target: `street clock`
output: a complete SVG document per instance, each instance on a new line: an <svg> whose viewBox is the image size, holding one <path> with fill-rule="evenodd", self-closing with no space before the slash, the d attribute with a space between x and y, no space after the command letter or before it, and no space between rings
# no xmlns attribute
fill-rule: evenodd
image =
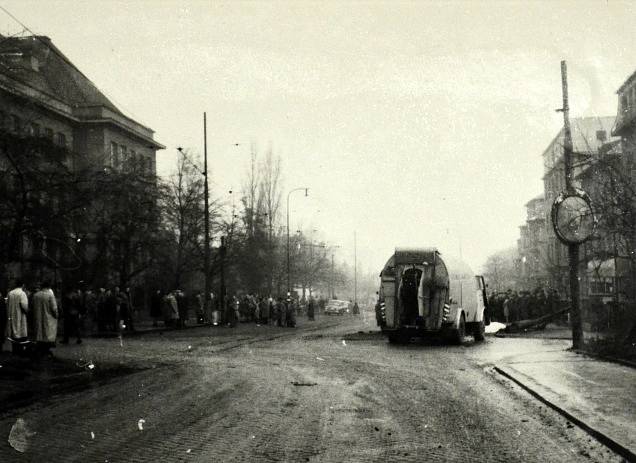
<svg viewBox="0 0 636 463"><path fill-rule="evenodd" d="M573 193L561 193L555 200L552 206L551 213L552 223L556 234L560 241L566 244L579 244L584 242L592 236L596 226L596 220L593 213L589 196L583 191L575 188Z"/></svg>

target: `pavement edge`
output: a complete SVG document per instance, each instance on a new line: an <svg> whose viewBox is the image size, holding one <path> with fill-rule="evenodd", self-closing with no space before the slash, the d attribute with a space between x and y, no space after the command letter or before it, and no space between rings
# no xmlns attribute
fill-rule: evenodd
<svg viewBox="0 0 636 463"><path fill-rule="evenodd" d="M584 422L574 416L562 408L553 403L508 372L499 367L494 366L494 370L501 375L512 381L534 397L563 416L600 442L613 451L630 462L636 462L636 454L629 449L615 441L605 434L593 428Z"/></svg>

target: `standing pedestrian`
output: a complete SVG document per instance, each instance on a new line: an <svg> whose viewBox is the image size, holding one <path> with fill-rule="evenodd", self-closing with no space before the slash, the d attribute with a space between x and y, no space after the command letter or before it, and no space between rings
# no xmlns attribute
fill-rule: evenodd
<svg viewBox="0 0 636 463"><path fill-rule="evenodd" d="M92 332L98 320L97 311L97 296L92 288L88 288L84 294L84 303L86 312L85 315L85 320L89 322L88 329ZM86 329L86 325L84 328Z"/></svg>
<svg viewBox="0 0 636 463"><path fill-rule="evenodd" d="M261 324L266 325L268 325L269 321L270 313L270 304L269 300L264 298L265 297L261 297L259 300L260 313L261 321L260 319Z"/></svg>
<svg viewBox="0 0 636 463"><path fill-rule="evenodd" d="M40 290L36 292L33 298L33 310L35 329L36 352L38 357L51 356L50 349L55 346L57 336L58 320L59 315L56 300L49 281L44 281Z"/></svg>
<svg viewBox="0 0 636 463"><path fill-rule="evenodd" d="M0 352L2 352L6 336L7 318L7 308L5 298L0 291Z"/></svg>
<svg viewBox="0 0 636 463"><path fill-rule="evenodd" d="M503 303L503 314L504 320L506 324L510 322L511 320L511 306L512 302L511 299L512 295L510 290L508 290L506 294L506 296Z"/></svg>
<svg viewBox="0 0 636 463"><path fill-rule="evenodd" d="M132 323L132 312L131 301L130 297L129 288L122 291L118 291L117 296L118 313L117 320L117 324L118 328L123 330L134 331L134 327Z"/></svg>
<svg viewBox="0 0 636 463"><path fill-rule="evenodd" d="M27 327L27 315L29 308L27 295L22 281L17 280L14 289L8 293L7 304L7 322L6 333L12 343L12 350L14 354L21 355L25 354L25 347L27 343L28 330Z"/></svg>
<svg viewBox="0 0 636 463"><path fill-rule="evenodd" d="M124 296L126 304L126 310L123 317L124 322L128 330L135 333L134 321L135 309L133 302L132 292L130 287L126 287L124 292Z"/></svg>
<svg viewBox="0 0 636 463"><path fill-rule="evenodd" d="M189 317L189 312L188 301L185 293L182 290L178 289L175 292L176 302L177 300L179 319L178 326L181 328L185 327L187 321Z"/></svg>
<svg viewBox="0 0 636 463"><path fill-rule="evenodd" d="M68 344L71 336L76 337L76 344L82 344L79 321L80 323L80 302L78 293L74 287L69 287L62 298L62 308L64 320L64 332L62 344Z"/></svg>
<svg viewBox="0 0 636 463"><path fill-rule="evenodd" d="M310 295L307 307L307 317L309 321L314 321L314 309L315 303L314 299L312 295Z"/></svg>
<svg viewBox="0 0 636 463"><path fill-rule="evenodd" d="M276 306L277 320L277 326L282 327L286 326L286 309L283 296L279 296Z"/></svg>
<svg viewBox="0 0 636 463"><path fill-rule="evenodd" d="M205 302L203 294L199 291L195 296L196 304L196 310L195 308L197 323L200 324L205 323L206 316L205 311Z"/></svg>
<svg viewBox="0 0 636 463"><path fill-rule="evenodd" d="M113 289L109 289L106 294L105 307L106 329L113 332L117 332L119 323L118 316L119 305L117 296L119 292L119 287L114 287Z"/></svg>
<svg viewBox="0 0 636 463"><path fill-rule="evenodd" d="M169 312L170 326L175 327L179 327L179 313L178 302L175 296L175 291L171 291L167 296L167 300Z"/></svg>
<svg viewBox="0 0 636 463"><path fill-rule="evenodd" d="M285 301L286 321L285 327L296 327L296 320L297 308L295 302L289 295Z"/></svg>
<svg viewBox="0 0 636 463"><path fill-rule="evenodd" d="M158 289L153 293L151 297L150 312L151 317L153 320L153 327L158 327L158 321L162 316L162 311L161 307L162 299L162 292Z"/></svg>

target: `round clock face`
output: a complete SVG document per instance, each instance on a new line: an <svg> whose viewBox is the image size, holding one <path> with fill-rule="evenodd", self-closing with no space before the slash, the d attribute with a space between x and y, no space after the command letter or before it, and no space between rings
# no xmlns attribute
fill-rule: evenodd
<svg viewBox="0 0 636 463"><path fill-rule="evenodd" d="M591 206L590 202L585 194L572 194L570 195L560 195L555 201L553 205L552 216L553 225L558 238L565 243L581 243L587 240L593 234L596 223Z"/></svg>

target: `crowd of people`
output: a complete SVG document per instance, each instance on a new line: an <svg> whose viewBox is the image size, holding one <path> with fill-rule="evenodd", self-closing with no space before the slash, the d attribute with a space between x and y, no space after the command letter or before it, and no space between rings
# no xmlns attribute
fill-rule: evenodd
<svg viewBox="0 0 636 463"><path fill-rule="evenodd" d="M548 314L556 312L560 306L560 298L558 293L554 290L545 290L541 288L537 288L533 291L513 291L509 289L505 292L494 292L489 295L488 299L491 316L493 320L505 323L510 323L522 320L535 319Z"/></svg>
<svg viewBox="0 0 636 463"><path fill-rule="evenodd" d="M0 345L0 351L5 339L9 340L12 350L15 354L40 358L52 356L51 349L60 337L63 344L68 344L72 338L79 345L85 333L109 334L107 333L135 332L135 320L140 314L133 301L131 289L118 287L93 289L74 284L63 289L53 287L49 281L44 281L32 287L28 287L18 280L5 297L0 292L0 332L3 336ZM191 296L179 289L170 291L155 290L151 295L148 302L150 318L154 327L182 328L192 321L190 316L194 315L194 323L229 326L245 323L283 327L295 327L299 313L305 315L311 322L327 303L324 298L298 298L291 295L275 297L249 293L226 295L222 301L213 293L209 293L207 306L203 292Z"/></svg>
<svg viewBox="0 0 636 463"><path fill-rule="evenodd" d="M257 294L249 293L241 295L237 294L227 295L222 300L213 293L209 294L206 308L204 293L199 292L193 299L186 296L183 291L177 290L165 293L158 289L152 296L150 306L150 313L153 319L153 325L157 327L162 320L166 326L177 327L184 327L188 320L190 307L194 302L195 308L196 322L200 324L207 323L214 325L223 325L234 326L238 323L254 323L258 325L271 325L285 327L295 327L298 313L306 314L308 320L313 321L317 311L326 304L324 299L317 300L311 296L307 299L298 299L291 296L267 297Z"/></svg>
<svg viewBox="0 0 636 463"><path fill-rule="evenodd" d="M118 286L111 289L100 288L97 292L90 288L84 290L78 285L72 285L61 290L53 287L49 281L44 281L29 288L18 280L5 299L0 292L0 331L4 336L1 340L8 339L14 353L21 355L31 354L40 357L51 355L50 349L56 344L59 327L62 335L61 344L68 344L73 337L76 344L81 344L85 330L105 332L126 330L135 331L132 301L129 287L122 291Z"/></svg>

